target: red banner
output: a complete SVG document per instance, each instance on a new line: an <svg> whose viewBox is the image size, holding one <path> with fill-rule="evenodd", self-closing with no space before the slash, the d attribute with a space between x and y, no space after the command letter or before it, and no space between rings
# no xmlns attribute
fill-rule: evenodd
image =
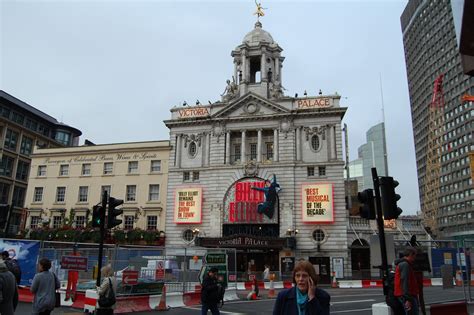
<svg viewBox="0 0 474 315"><path fill-rule="evenodd" d="M87 257L75 256L62 256L61 261L61 268L63 269L74 270L83 271L87 271L87 264L88 260Z"/></svg>

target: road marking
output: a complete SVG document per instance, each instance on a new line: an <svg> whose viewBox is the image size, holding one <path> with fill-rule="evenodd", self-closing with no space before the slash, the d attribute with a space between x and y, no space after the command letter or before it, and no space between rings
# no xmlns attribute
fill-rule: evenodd
<svg viewBox="0 0 474 315"><path fill-rule="evenodd" d="M369 299L365 300L361 300L345 301L335 302L331 303L331 305L342 304L354 303L369 302L374 302L377 300L373 299Z"/></svg>
<svg viewBox="0 0 474 315"><path fill-rule="evenodd" d="M364 308L366 309L357 309L347 310L335 311L331 311L331 314L340 313L347 313L351 312L350 313L366 311L370 311L373 309L369 308Z"/></svg>
<svg viewBox="0 0 474 315"><path fill-rule="evenodd" d="M331 298L344 297L351 297L368 296L373 296L375 295L373 294L368 294L352 295L333 295L332 293ZM382 294L378 294L376 295L374 296L385 296Z"/></svg>
<svg viewBox="0 0 474 315"><path fill-rule="evenodd" d="M224 311L221 309L219 310L220 314L228 314L241 315L245 315L245 313L239 313ZM199 311L201 310L200 306L199 308L195 307L180 307L184 309L199 310Z"/></svg>

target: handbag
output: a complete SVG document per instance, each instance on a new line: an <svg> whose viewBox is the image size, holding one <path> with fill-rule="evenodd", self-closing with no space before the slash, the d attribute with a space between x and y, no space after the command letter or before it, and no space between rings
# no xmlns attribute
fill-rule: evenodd
<svg viewBox="0 0 474 315"><path fill-rule="evenodd" d="M109 277L109 290L107 294L101 295L99 296L98 303L100 307L107 308L112 306L116 303L116 299L112 284L112 283Z"/></svg>

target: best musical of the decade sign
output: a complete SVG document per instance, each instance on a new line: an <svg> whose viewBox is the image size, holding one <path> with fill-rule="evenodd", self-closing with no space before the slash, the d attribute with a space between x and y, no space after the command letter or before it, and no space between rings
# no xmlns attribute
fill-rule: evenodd
<svg viewBox="0 0 474 315"><path fill-rule="evenodd" d="M202 208L202 188L198 187L185 187L183 188L177 188L175 191L174 218L174 222L180 224L192 224L201 223L202 213L201 206Z"/></svg>
<svg viewBox="0 0 474 315"><path fill-rule="evenodd" d="M308 223L327 223L334 222L334 211L333 188L333 184L303 184L301 193L302 195L302 221Z"/></svg>

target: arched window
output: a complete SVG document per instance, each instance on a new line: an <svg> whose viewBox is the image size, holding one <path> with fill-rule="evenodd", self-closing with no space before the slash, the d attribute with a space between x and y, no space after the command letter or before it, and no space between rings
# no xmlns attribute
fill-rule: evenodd
<svg viewBox="0 0 474 315"><path fill-rule="evenodd" d="M311 148L315 151L317 151L318 150L320 146L320 142L319 137L318 135L313 135L311 138Z"/></svg>
<svg viewBox="0 0 474 315"><path fill-rule="evenodd" d="M196 156L197 152L197 147L195 142L191 142L189 145L189 154L191 158L194 158Z"/></svg>

